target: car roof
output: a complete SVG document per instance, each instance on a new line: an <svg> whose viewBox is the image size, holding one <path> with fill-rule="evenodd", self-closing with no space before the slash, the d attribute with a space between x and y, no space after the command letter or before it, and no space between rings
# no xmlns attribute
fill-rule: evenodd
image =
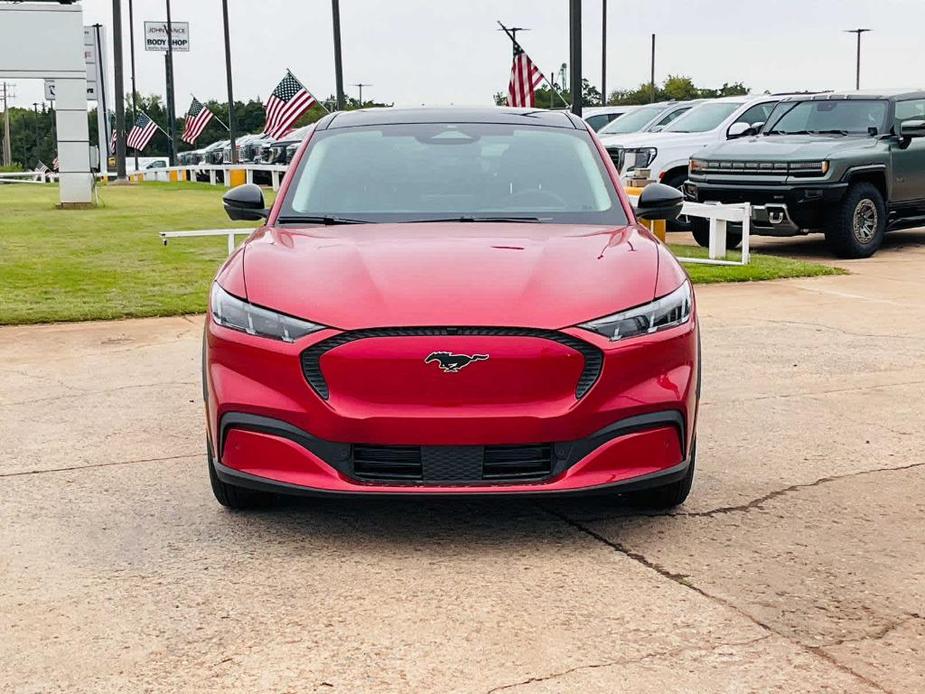
<svg viewBox="0 0 925 694"><path fill-rule="evenodd" d="M368 126L406 124L447 123L486 123L583 129L587 126L569 112L538 109L499 107L435 107L401 108L387 107L365 109L343 112L336 112L321 119L316 126L318 130Z"/></svg>
<svg viewBox="0 0 925 694"><path fill-rule="evenodd" d="M869 90L862 90L791 95L786 96L781 100L788 101L815 100L840 100L863 99L878 99L899 100L913 98L925 98L925 90L919 89L871 89Z"/></svg>

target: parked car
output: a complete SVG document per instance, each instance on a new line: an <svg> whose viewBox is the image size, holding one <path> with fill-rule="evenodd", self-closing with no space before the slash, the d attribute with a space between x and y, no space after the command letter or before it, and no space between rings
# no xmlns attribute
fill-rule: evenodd
<svg viewBox="0 0 925 694"><path fill-rule="evenodd" d="M659 131L628 134L609 138L606 147L618 170L627 178L632 178L637 169L648 169L650 178L680 190L687 178L689 158L703 148L721 141L737 138L752 132L757 132L781 97L774 95L717 98L704 102L692 108ZM668 226L673 231L688 231L692 229L690 221L685 215Z"/></svg>
<svg viewBox="0 0 925 694"><path fill-rule="evenodd" d="M332 113L321 119L269 211L258 185L242 185L224 195L229 217L264 222L223 265L213 283L203 345L203 378L209 475L217 502L233 508L264 505L276 494L440 496L481 495L620 494L643 506L668 509L686 499L694 474L701 357L695 300L688 276L667 248L640 224L611 176L588 126L570 113L516 109L389 109ZM640 217L662 219L678 215L682 193L658 183L645 189L636 206Z"/></svg>
<svg viewBox="0 0 925 694"><path fill-rule="evenodd" d="M288 164L291 160L297 148L305 138L314 128L316 124L312 123L292 131L278 140L265 146L262 152L261 162L267 164Z"/></svg>
<svg viewBox="0 0 925 694"><path fill-rule="evenodd" d="M598 134L605 146L611 140L613 135L622 135L639 132L657 132L704 100L692 100L681 102L663 102L639 107L618 117L598 130Z"/></svg>
<svg viewBox="0 0 925 694"><path fill-rule="evenodd" d="M595 131L599 131L603 127L612 121L621 116L640 107L635 105L619 105L617 106L587 107L583 109L583 118Z"/></svg>
<svg viewBox="0 0 925 694"><path fill-rule="evenodd" d="M779 102L758 135L716 145L698 152L690 162L690 177L683 190L690 201L752 202L752 233L776 236L823 232L832 250L841 257L858 258L871 256L880 246L886 231L925 224L925 91L854 91L790 97ZM693 235L702 246L708 243L708 228L695 219ZM734 247L741 239L741 233L727 235L727 244Z"/></svg>
<svg viewBox="0 0 925 694"><path fill-rule="evenodd" d="M221 165L222 161L222 154L224 147L229 143L228 139L214 142L200 150L201 156L199 164L210 165ZM195 171L196 181L210 181L210 172L205 169L199 169ZM224 175L222 171L215 171L216 180L220 181L224 181Z"/></svg>

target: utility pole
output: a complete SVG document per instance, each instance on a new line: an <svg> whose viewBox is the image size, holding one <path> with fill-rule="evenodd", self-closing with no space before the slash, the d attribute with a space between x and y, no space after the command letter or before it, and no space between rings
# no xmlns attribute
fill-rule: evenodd
<svg viewBox="0 0 925 694"><path fill-rule="evenodd" d="M137 93L136 82L135 59L134 27L133 8L133 0L128 0L129 6L130 51L131 71L132 103L132 120L133 126L137 119L137 108L136 97ZM139 170L138 152L134 149L134 163L135 171Z"/></svg>
<svg viewBox="0 0 925 694"><path fill-rule="evenodd" d="M172 40L172 32L171 9L170 0L166 0L167 30L167 50L165 55L166 63L167 85L167 110L170 145L169 152L169 160L171 166L176 166L177 162L176 149L177 149L174 94L174 74Z"/></svg>
<svg viewBox="0 0 925 694"><path fill-rule="evenodd" d="M512 41L516 41L516 33L520 31L529 31L529 28L521 27L506 27L506 33L511 37ZM501 28L497 31L505 31L505 28Z"/></svg>
<svg viewBox="0 0 925 694"><path fill-rule="evenodd" d="M343 86L342 52L341 47L340 15L339 10L339 0L332 0L332 15L334 47L336 90L336 94L337 110L345 110L345 98Z"/></svg>
<svg viewBox="0 0 925 694"><path fill-rule="evenodd" d="M363 98L363 87L374 86L370 83L354 83L350 86L356 86L359 90L359 104L362 109L364 103Z"/></svg>
<svg viewBox="0 0 925 694"><path fill-rule="evenodd" d="M233 81L231 63L230 36L228 13L228 0L222 0L225 50L225 62L227 89L228 105L228 124L231 154L231 164L237 164L237 154L235 137L236 125L234 110Z"/></svg>
<svg viewBox="0 0 925 694"><path fill-rule="evenodd" d="M571 76L570 80L572 101L571 110L576 116L582 117L582 66L581 62L582 56L581 13L581 0L570 0L570 16L569 20L570 36L570 64Z"/></svg>
<svg viewBox="0 0 925 694"><path fill-rule="evenodd" d="M650 81L651 101L653 104L656 100L655 73L656 40L656 36L653 32L651 36L651 50L650 73Z"/></svg>
<svg viewBox="0 0 925 694"><path fill-rule="evenodd" d="M33 102L34 112L34 117L35 145L35 158L38 163L40 145L39 136L38 102Z"/></svg>
<svg viewBox="0 0 925 694"><path fill-rule="evenodd" d="M602 51L601 84L602 105L607 105L606 75L606 58L607 50L606 46L607 36L607 0L602 0Z"/></svg>
<svg viewBox="0 0 925 694"><path fill-rule="evenodd" d="M10 90L13 85L3 81L0 85L0 96L2 96L4 116L4 123L2 161L4 166L10 166L12 163L12 151L9 116L8 99L13 96Z"/></svg>
<svg viewBox="0 0 925 694"><path fill-rule="evenodd" d="M863 28L856 28L858 29L845 30L845 33L855 33L857 38L856 59L856 90L860 90L860 76L861 54L861 35L871 31L871 29Z"/></svg>
<svg viewBox="0 0 925 694"><path fill-rule="evenodd" d="M116 139L116 161L117 181L126 181L125 146L125 124L124 101L123 66L122 26L121 11L121 0L113 0L113 40L114 62L114 95Z"/></svg>

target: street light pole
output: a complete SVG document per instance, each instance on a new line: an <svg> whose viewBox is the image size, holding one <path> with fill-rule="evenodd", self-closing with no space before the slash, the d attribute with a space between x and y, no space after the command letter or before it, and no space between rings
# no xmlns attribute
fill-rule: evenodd
<svg viewBox="0 0 925 694"><path fill-rule="evenodd" d="M871 31L871 29L861 28L856 28L858 29L845 30L845 33L855 33L857 38L856 61L856 90L860 90L860 74L861 52L861 34L866 33Z"/></svg>
<svg viewBox="0 0 925 694"><path fill-rule="evenodd" d="M359 104L362 109L364 103L363 98L363 87L374 86L370 83L355 83L350 86L356 86L359 90Z"/></svg>
<svg viewBox="0 0 925 694"><path fill-rule="evenodd" d="M125 124L124 101L123 66L122 26L121 11L121 0L113 0L113 30L114 72L114 95L116 139L116 163L117 181L126 181L125 146Z"/></svg>
<svg viewBox="0 0 925 694"><path fill-rule="evenodd" d="M228 107L228 124L231 154L231 163L237 164L237 154L235 138L236 124L234 110L233 81L231 63L230 36L228 13L228 0L222 0L225 49L225 63L227 87Z"/></svg>
<svg viewBox="0 0 925 694"><path fill-rule="evenodd" d="M137 119L137 107L136 98L137 92L136 83L135 60L134 28L133 7L133 0L128 0L130 33L130 50L131 72L132 100L132 123L134 124ZM136 173L139 168L138 154L137 150L134 150L134 164Z"/></svg>
<svg viewBox="0 0 925 694"><path fill-rule="evenodd" d="M35 156L37 161L38 161L40 145L39 138L38 108L38 102L33 102L34 111L35 139Z"/></svg>
<svg viewBox="0 0 925 694"><path fill-rule="evenodd" d="M606 75L607 33L607 0L602 0L602 46L601 89L602 105L607 105Z"/></svg>
<svg viewBox="0 0 925 694"><path fill-rule="evenodd" d="M174 90L174 73L172 39L172 32L171 9L170 0L166 0L167 30L167 45L166 60L167 82L167 96L168 124L170 144L169 153L170 166L176 166L177 162L176 151L177 147L175 117Z"/></svg>
<svg viewBox="0 0 925 694"><path fill-rule="evenodd" d="M582 117L582 67L581 63L582 55L581 12L581 0L570 0L570 16L569 20L570 34L570 76L572 101L571 110L576 116Z"/></svg>
<svg viewBox="0 0 925 694"><path fill-rule="evenodd" d="M332 0L332 15L334 47L336 90L337 110L345 110L345 98L343 86L342 54L341 45L340 19L339 6L339 0Z"/></svg>

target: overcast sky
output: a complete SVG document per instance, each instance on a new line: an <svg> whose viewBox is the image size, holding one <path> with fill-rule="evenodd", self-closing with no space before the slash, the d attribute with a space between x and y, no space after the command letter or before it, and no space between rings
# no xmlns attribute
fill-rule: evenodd
<svg viewBox="0 0 925 694"><path fill-rule="evenodd" d="M875 30L863 38L862 87L924 86L921 28L925 25L925 1L912 0L608 0L608 89L631 87L648 80L650 34L657 33L656 79L672 74L690 75L698 86L716 86L742 80L753 92L814 89L849 89L854 87L855 37L840 30L862 26ZM532 29L520 35L522 46L547 75L568 59L568 0L340 0L345 89L356 96L355 82L371 83L363 95L399 105L436 104L489 104L494 91L506 90L511 58L510 41L496 30L495 20ZM229 0L236 99L265 98L288 66L319 99L335 92L330 0ZM172 19L190 22L190 53L175 55L177 109L184 113L192 92L201 100L226 98L220 0L172 0ZM163 55L142 50L142 21L165 19L164 0L134 0L138 91L164 93ZM599 87L601 70L601 0L583 0L584 76ZM111 0L83 0L85 25L99 22L111 27ZM41 82L19 82L15 105L27 105L43 97ZM122 0L126 37L128 0ZM129 85L126 57L126 91Z"/></svg>

